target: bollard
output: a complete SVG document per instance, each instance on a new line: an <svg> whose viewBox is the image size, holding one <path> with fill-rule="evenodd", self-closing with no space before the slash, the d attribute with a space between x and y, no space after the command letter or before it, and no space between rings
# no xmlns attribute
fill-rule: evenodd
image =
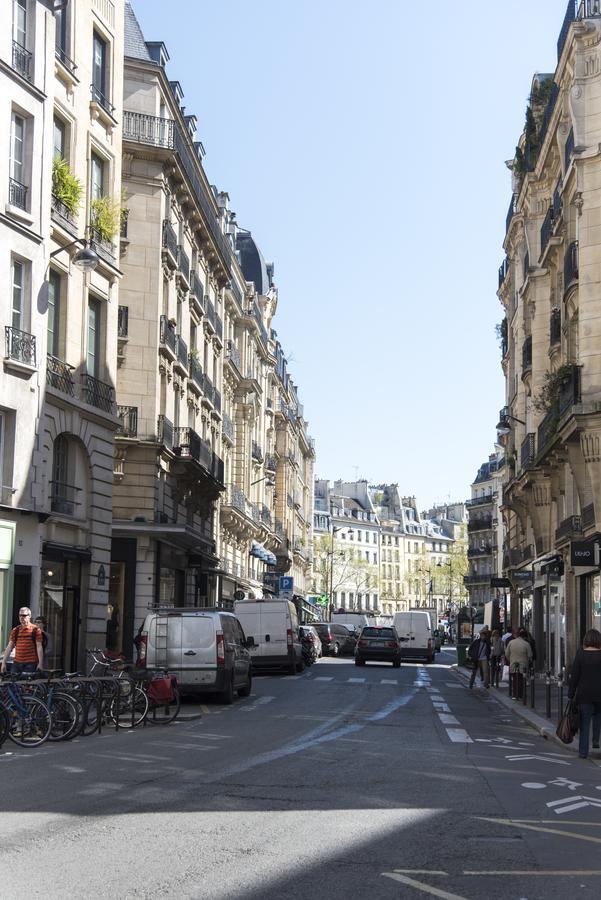
<svg viewBox="0 0 601 900"><path fill-rule="evenodd" d="M530 701L531 709L534 710L535 708L535 704L536 682L536 676L534 672L531 681L531 697Z"/></svg>
<svg viewBox="0 0 601 900"><path fill-rule="evenodd" d="M551 681L550 672L547 672L545 685L546 701L546 718L549 719L551 718Z"/></svg>

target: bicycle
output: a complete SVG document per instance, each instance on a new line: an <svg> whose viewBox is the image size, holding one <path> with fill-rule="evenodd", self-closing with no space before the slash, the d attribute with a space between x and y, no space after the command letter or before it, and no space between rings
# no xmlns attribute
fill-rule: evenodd
<svg viewBox="0 0 601 900"><path fill-rule="evenodd" d="M111 697L91 699L84 728L93 728L87 733L92 733L98 728L98 712L120 728L132 728L142 723L148 713L149 701L147 694L140 686L136 685L128 670L129 664L121 657L115 659L108 657L100 648L93 648L86 651L87 656L92 659L91 676L99 666L104 671L104 675L111 674L119 683L111 693Z"/></svg>
<svg viewBox="0 0 601 900"><path fill-rule="evenodd" d="M69 691L69 687L74 687L77 691L77 686L71 683L68 678L52 680L52 676L60 674L60 670L53 670L47 673L47 680L33 680L26 691L42 700L47 706L50 711L52 719L51 731L48 740L53 741L73 739L80 732L83 721L84 708L82 702L75 696L73 691Z"/></svg>
<svg viewBox="0 0 601 900"><path fill-rule="evenodd" d="M146 720L152 724L168 724L174 721L179 714L181 703L180 693L176 678L170 675L168 670L155 669L148 672L142 685L149 701L149 709Z"/></svg>
<svg viewBox="0 0 601 900"><path fill-rule="evenodd" d="M0 706L4 711L7 717L8 723L7 735L17 745L27 747L39 746L47 740L50 734L52 723L50 711L45 703L37 697L23 690L23 682L19 682L12 676L0 682Z"/></svg>

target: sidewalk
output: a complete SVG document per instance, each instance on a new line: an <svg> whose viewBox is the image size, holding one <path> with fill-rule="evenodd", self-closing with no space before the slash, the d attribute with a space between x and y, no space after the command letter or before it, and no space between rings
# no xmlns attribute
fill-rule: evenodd
<svg viewBox="0 0 601 900"><path fill-rule="evenodd" d="M503 684L498 688L488 688L490 695L505 707L532 727L547 740L551 740L565 750L578 754L578 735L573 742L567 745L560 741L556 734L557 721L556 710L552 709L554 716L551 720L524 705L522 701L515 701L510 698L507 684ZM450 670L468 687L471 672L455 664ZM589 752L589 760L601 767L601 751L595 750ZM473 689L480 691L486 690L480 686ZM475 685L480 684L479 679Z"/></svg>

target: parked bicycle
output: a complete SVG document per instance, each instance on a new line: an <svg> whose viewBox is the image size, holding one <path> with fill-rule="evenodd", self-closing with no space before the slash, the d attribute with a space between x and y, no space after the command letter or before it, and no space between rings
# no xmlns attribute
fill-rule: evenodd
<svg viewBox="0 0 601 900"><path fill-rule="evenodd" d="M45 742L50 736L52 725L52 718L49 708L39 697L35 696L27 691L30 682L19 682L12 676L5 677L0 682L0 706L3 712L3 722L1 728L6 730L6 734L15 744L25 747L35 747Z"/></svg>

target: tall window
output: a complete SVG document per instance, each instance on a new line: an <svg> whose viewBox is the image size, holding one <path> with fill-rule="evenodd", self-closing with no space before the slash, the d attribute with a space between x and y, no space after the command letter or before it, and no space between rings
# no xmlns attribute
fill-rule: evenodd
<svg viewBox="0 0 601 900"><path fill-rule="evenodd" d="M55 438L53 449L53 460L51 494L51 510L73 516L74 508L74 499L69 483L69 444L68 439L63 433Z"/></svg>
<svg viewBox="0 0 601 900"><path fill-rule="evenodd" d="M53 122L53 156L65 159L66 133L66 125L61 119L55 116Z"/></svg>
<svg viewBox="0 0 601 900"><path fill-rule="evenodd" d="M66 51L66 39L67 11L66 6L55 10L55 23L56 27L55 48L57 54L60 58Z"/></svg>
<svg viewBox="0 0 601 900"><path fill-rule="evenodd" d="M88 298L88 305L87 364L87 374L99 379L100 365L100 305L99 301L93 298Z"/></svg>
<svg viewBox="0 0 601 900"><path fill-rule="evenodd" d="M94 97L101 100L105 99L107 95L106 88L106 68L107 46L105 41L100 38L98 34L94 31L93 40L92 81L92 85Z"/></svg>
<svg viewBox="0 0 601 900"><path fill-rule="evenodd" d="M47 339L47 350L48 354L55 357L59 357L59 347L60 299L61 278L57 271L50 270L49 276L48 293Z"/></svg>
<svg viewBox="0 0 601 900"><path fill-rule="evenodd" d="M26 48L27 36L27 0L13 0L13 40L17 42L21 47Z"/></svg>
<svg viewBox="0 0 601 900"><path fill-rule="evenodd" d="M10 163L10 177L21 185L25 184L25 156L24 152L25 134L25 123L24 118L16 113L12 113L11 122Z"/></svg>
<svg viewBox="0 0 601 900"><path fill-rule="evenodd" d="M91 155L91 183L90 187L92 200L100 199L104 194L104 163L102 159L93 152Z"/></svg>
<svg viewBox="0 0 601 900"><path fill-rule="evenodd" d="M24 267L22 263L14 260L12 264L12 316L11 321L12 327L23 331L24 290Z"/></svg>

